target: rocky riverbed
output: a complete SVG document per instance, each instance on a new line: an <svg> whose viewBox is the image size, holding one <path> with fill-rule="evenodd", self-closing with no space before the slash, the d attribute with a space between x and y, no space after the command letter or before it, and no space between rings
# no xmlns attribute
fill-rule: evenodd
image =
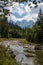
<svg viewBox="0 0 43 65"><path fill-rule="evenodd" d="M35 49L35 45L24 44L23 46L22 42L21 44L19 40L6 40L8 41L4 41L0 42L1 43L6 46L9 46L8 52L12 55L13 59L14 57L20 65L35 65L35 63L34 63L36 58Z"/></svg>

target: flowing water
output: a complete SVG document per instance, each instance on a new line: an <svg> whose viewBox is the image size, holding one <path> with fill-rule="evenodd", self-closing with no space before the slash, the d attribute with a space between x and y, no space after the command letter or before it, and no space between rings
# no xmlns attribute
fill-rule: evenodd
<svg viewBox="0 0 43 65"><path fill-rule="evenodd" d="M35 57L26 57L24 53L24 49L22 45L21 46L17 45L10 45L10 49L11 47L13 51L16 52L16 55L15 59L22 65L34 65L34 63Z"/></svg>
<svg viewBox="0 0 43 65"><path fill-rule="evenodd" d="M36 59L35 61L36 57L28 57L24 54L24 50L26 50L26 48L24 48L24 46L20 43L17 41L5 41L2 43L6 46L8 46L8 44L13 51L16 56L15 58L19 64L19 65L39 65L43 65L43 52L40 53L40 51L36 53L37 58L39 58L39 61L42 61L40 62L38 62L38 64L37 63L37 61ZM30 49L33 50L34 48L34 46L30 46L29 50ZM27 46L28 46L28 45L27 44ZM26 52L25 51L25 53L26 53ZM35 64L35 62L36 62L36 63Z"/></svg>

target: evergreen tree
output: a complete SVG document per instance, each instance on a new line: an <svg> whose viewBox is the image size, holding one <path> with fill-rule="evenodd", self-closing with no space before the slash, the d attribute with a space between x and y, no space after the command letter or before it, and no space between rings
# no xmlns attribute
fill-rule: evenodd
<svg viewBox="0 0 43 65"><path fill-rule="evenodd" d="M6 15L8 14L8 10L4 9L4 5L2 8L3 12L1 13L4 13L0 15L1 19L0 17L0 34L2 38L4 37L8 37L8 23ZM2 3L2 5L3 5L3 4Z"/></svg>
<svg viewBox="0 0 43 65"><path fill-rule="evenodd" d="M42 44L43 42L43 15L41 9L40 10L39 14L36 24L40 26L41 29L40 34L40 36L39 34Z"/></svg>

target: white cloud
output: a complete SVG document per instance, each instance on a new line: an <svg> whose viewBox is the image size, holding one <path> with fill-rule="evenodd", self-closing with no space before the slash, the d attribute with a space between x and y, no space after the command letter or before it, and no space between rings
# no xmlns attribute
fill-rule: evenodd
<svg viewBox="0 0 43 65"><path fill-rule="evenodd" d="M29 4L25 5L22 3L18 4L20 3L16 2L18 3L14 2L12 7L10 8L10 12L12 12L13 14L10 14L9 19L13 20L14 22L19 21L26 20L30 21L28 20L34 20L34 23L37 19L37 18L40 8L42 9L43 12L43 3L41 3L39 4L38 2L38 7L36 9L35 6L32 2L30 6L27 5ZM19 18L17 17L18 15L15 16L14 14L16 11L20 16L24 16ZM31 8L30 9L30 7L31 7Z"/></svg>

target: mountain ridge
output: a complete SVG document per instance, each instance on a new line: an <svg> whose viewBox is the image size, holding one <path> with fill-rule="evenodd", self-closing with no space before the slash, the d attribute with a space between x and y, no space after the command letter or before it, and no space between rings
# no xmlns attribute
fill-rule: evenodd
<svg viewBox="0 0 43 65"><path fill-rule="evenodd" d="M22 28L23 28L27 27L32 28L33 25L35 24L32 20L28 21L25 20L13 22L11 19L9 23L14 23L12 24L17 25Z"/></svg>

